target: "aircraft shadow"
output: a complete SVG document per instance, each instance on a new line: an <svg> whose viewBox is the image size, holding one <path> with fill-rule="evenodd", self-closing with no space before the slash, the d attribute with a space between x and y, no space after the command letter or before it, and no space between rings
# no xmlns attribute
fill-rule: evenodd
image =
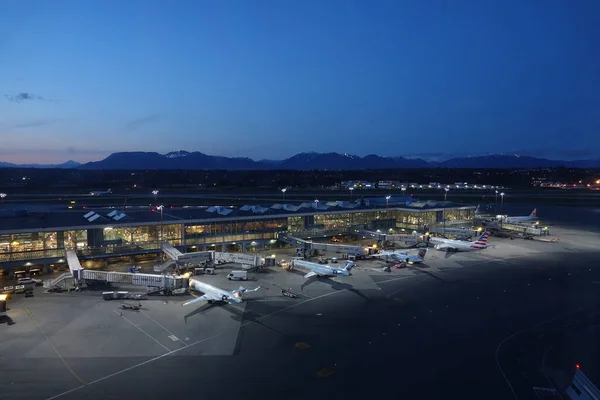
<svg viewBox="0 0 600 400"><path fill-rule="evenodd" d="M219 307L223 305L215 302L214 303L210 303L206 302L206 303L198 307L197 307L189 313L185 315L184 316L184 321L187 325L187 319L193 316L204 312L215 307Z"/></svg>
<svg viewBox="0 0 600 400"><path fill-rule="evenodd" d="M250 310L248 306L254 301L259 299L249 299L243 301L246 303L250 303L244 308L246 309L241 309L238 305L228 304L224 304L221 308L230 313L233 320L240 323L251 322L255 323L273 332L277 333L281 335L286 335L282 332L268 326L264 324L260 321L262 315L257 313Z"/></svg>
<svg viewBox="0 0 600 400"><path fill-rule="evenodd" d="M330 278L313 276L314 277L307 278L301 285L300 290L303 291L305 287L317 281L323 282L324 283L329 284L332 289L337 291L342 290L346 290L355 294L365 299L365 300L369 300L369 298L361 293L350 284L336 281Z"/></svg>
<svg viewBox="0 0 600 400"><path fill-rule="evenodd" d="M457 252L450 251L446 251L444 257L444 259L447 259L456 254Z"/></svg>

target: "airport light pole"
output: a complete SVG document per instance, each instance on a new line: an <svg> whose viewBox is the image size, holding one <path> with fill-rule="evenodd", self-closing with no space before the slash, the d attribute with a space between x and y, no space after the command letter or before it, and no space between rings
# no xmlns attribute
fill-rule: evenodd
<svg viewBox="0 0 600 400"><path fill-rule="evenodd" d="M407 188L403 186L401 187L402 195L404 197L406 189Z"/></svg>
<svg viewBox="0 0 600 400"><path fill-rule="evenodd" d="M386 217L389 218L389 201L391 197L392 196L388 195L385 197L386 201Z"/></svg>
<svg viewBox="0 0 600 400"><path fill-rule="evenodd" d="M503 199L505 195L505 193L503 192L500 193L501 199L501 212L503 212Z"/></svg>
<svg viewBox="0 0 600 400"><path fill-rule="evenodd" d="M445 206L447 205L444 205L443 212L443 234L445 237L445 228L446 224L445 211ZM449 188L444 188L445 191L444 198L445 203L447 200L447 194L449 190Z"/></svg>
<svg viewBox="0 0 600 400"><path fill-rule="evenodd" d="M2 205L3 204L4 198L8 195L5 193L0 193L0 197L2 201Z"/></svg>
<svg viewBox="0 0 600 400"><path fill-rule="evenodd" d="M353 200L353 193L354 187L350 187L349 189L350 193L351 201Z"/></svg>
<svg viewBox="0 0 600 400"><path fill-rule="evenodd" d="M154 204L156 204L156 199L159 192L158 190L153 190L152 193L154 196Z"/></svg>
<svg viewBox="0 0 600 400"><path fill-rule="evenodd" d="M161 217L160 222L160 230L159 243L162 243L163 235L163 210L164 206L162 205L161 205L157 208L158 210L159 208Z"/></svg>
<svg viewBox="0 0 600 400"><path fill-rule="evenodd" d="M498 192L499 194L498 190L495 190L495 208L497 213L497 206Z"/></svg>
<svg viewBox="0 0 600 400"><path fill-rule="evenodd" d="M283 201L285 201L285 194L287 190L287 188L285 188L281 189L281 190L283 198Z"/></svg>
<svg viewBox="0 0 600 400"><path fill-rule="evenodd" d="M318 206L319 200L317 199L316 198L314 202L315 204L315 210L316 212L314 224L315 230L315 235L317 231L318 209Z"/></svg>

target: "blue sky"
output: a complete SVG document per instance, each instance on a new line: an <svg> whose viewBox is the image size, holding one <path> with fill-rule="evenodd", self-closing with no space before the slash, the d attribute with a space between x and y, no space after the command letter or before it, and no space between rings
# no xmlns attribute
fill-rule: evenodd
<svg viewBox="0 0 600 400"><path fill-rule="evenodd" d="M593 0L473 0L441 1L429 0L358 1L346 0L226 0L163 1L141 0L55 0L51 1L4 0L0 2L0 161L27 162L96 161L115 151L169 151L180 149L218 155L278 159L306 151L415 156L434 158L491 152L511 152L553 158L591 158L600 154L600 65L600 2Z"/></svg>

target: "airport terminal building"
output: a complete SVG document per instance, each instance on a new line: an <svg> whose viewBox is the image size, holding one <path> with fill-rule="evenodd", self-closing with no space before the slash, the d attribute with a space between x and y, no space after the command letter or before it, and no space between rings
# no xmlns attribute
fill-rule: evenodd
<svg viewBox="0 0 600 400"><path fill-rule="evenodd" d="M209 250L254 252L282 246L277 240L279 234L284 233L304 238L331 236L349 234L357 229L388 231L417 230L446 221L465 221L474 219L474 206L449 202L420 201L411 197L362 199L354 201L308 202L300 204L275 204L270 206L248 205L240 207L215 206L88 208L61 210L4 210L0 216L0 270L33 268L64 263L66 249L75 249L82 260L115 258L160 253L160 244L166 240L184 252Z"/></svg>

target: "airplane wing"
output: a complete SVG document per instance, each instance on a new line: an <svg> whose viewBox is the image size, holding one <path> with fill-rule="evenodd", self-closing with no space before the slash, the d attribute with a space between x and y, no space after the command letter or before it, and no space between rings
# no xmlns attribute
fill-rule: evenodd
<svg viewBox="0 0 600 400"><path fill-rule="evenodd" d="M202 296L201 296L189 301L182 304L184 306L186 306L196 304L204 301L213 300L219 300L221 299L217 299L212 296L206 294Z"/></svg>
<svg viewBox="0 0 600 400"><path fill-rule="evenodd" d="M305 275L304 276L305 279L307 279L317 275L318 274L313 271L310 272Z"/></svg>

